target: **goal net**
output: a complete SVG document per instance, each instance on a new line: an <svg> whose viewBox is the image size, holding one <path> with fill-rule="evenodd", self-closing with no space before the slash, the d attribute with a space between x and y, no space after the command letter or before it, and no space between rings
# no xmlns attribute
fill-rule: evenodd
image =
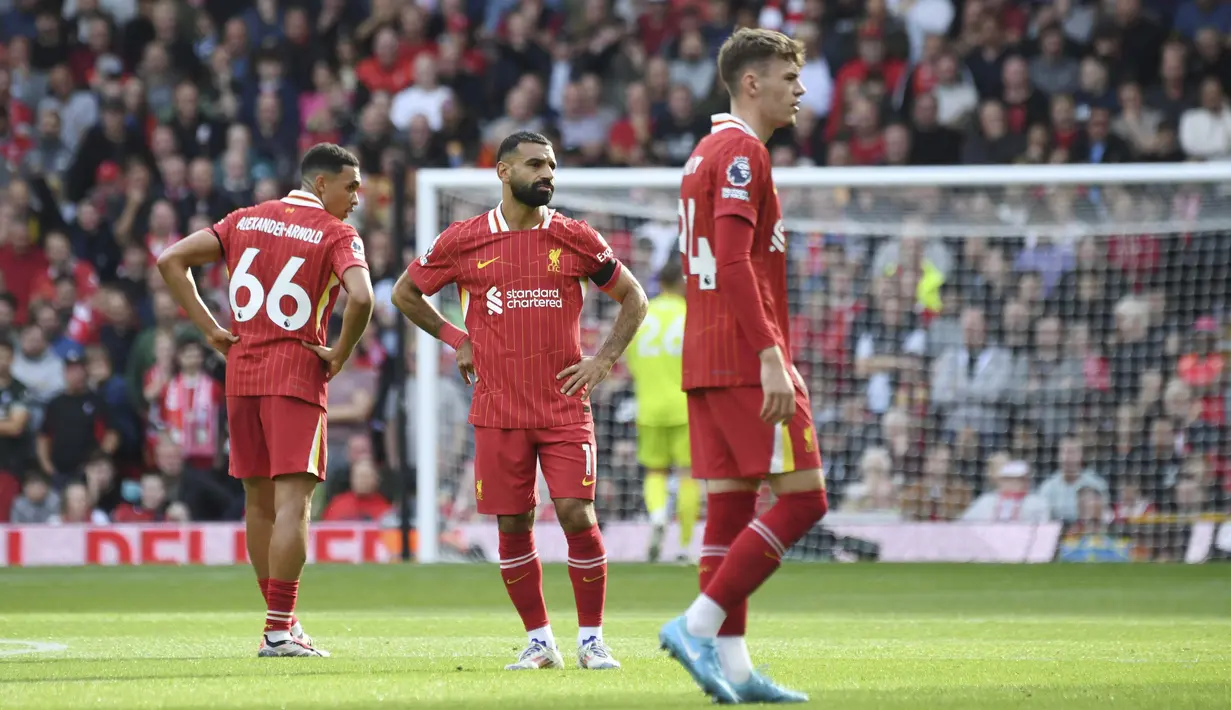
<svg viewBox="0 0 1231 710"><path fill-rule="evenodd" d="M801 559L984 559L997 561L1191 559L1194 530L1231 514L1231 438L1228 434L1226 341L1231 318L1231 164L964 167L925 169L780 169L774 172L787 228L792 355L811 392L832 513L790 553ZM458 378L449 349L421 332L416 340L416 410L414 438L420 561L493 558L495 527L474 512L473 434L464 417L470 394ZM657 270L678 247L678 169L566 169L559 172L553 207L591 223L654 297ZM619 366L593 396L598 452L597 508L612 559L645 560L648 532L636 449L635 402L626 369ZM418 173L417 254L449 223L489 210L499 199L499 183L489 170L429 170ZM584 350L595 351L618 307L592 290L581 324ZM545 489L541 489L539 552L550 561L556 527ZM436 298L447 317L462 324L456 291L448 289Z"/></svg>

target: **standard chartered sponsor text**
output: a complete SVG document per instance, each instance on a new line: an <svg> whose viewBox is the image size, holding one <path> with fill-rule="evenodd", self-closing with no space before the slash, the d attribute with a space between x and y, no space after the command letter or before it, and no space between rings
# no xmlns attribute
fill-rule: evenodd
<svg viewBox="0 0 1231 710"><path fill-rule="evenodd" d="M563 306L559 289L535 288L537 289L511 289L505 292L505 308L559 308Z"/></svg>
<svg viewBox="0 0 1231 710"><path fill-rule="evenodd" d="M323 231L263 217L245 217L240 219L236 226L240 231L261 231L279 237L286 237L319 245L323 236Z"/></svg>

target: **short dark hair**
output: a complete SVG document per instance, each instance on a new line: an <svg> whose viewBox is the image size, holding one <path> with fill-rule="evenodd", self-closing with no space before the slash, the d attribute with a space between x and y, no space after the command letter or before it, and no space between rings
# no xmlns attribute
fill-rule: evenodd
<svg viewBox="0 0 1231 710"><path fill-rule="evenodd" d="M783 59L802 67L804 63L803 44L775 30L742 28L729 37L721 46L718 57L718 70L722 81L731 95L737 95L741 73L752 64L759 64L775 58Z"/></svg>
<svg viewBox="0 0 1231 710"><path fill-rule="evenodd" d="M359 160L354 154L338 145L331 143L320 143L309 149L303 156L300 166L301 178L305 181L309 181L319 174L335 175L346 167L359 168Z"/></svg>
<svg viewBox="0 0 1231 710"><path fill-rule="evenodd" d="M658 273L658 281L661 286L676 287L683 281L683 271L680 259L673 256L667 260Z"/></svg>
<svg viewBox="0 0 1231 710"><path fill-rule="evenodd" d="M530 143L542 145L550 147L552 144L545 136L540 133L531 131L519 131L510 135L503 140L500 145L497 152L497 161L503 161L505 157L517 150L522 143Z"/></svg>
<svg viewBox="0 0 1231 710"><path fill-rule="evenodd" d="M112 464L110 457L100 449L94 449L88 457L85 463L86 466L98 463L103 463Z"/></svg>

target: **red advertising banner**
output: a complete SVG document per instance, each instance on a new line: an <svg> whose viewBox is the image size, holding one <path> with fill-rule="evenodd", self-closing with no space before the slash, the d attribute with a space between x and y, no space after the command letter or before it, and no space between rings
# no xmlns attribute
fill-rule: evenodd
<svg viewBox="0 0 1231 710"><path fill-rule="evenodd" d="M162 524L97 526L83 525L0 526L0 566L40 566L194 564L217 565L244 564L248 562L245 531L241 523L184 525ZM382 563L397 558L400 543L398 531L381 529L377 524L321 524L311 527L308 562L325 563Z"/></svg>

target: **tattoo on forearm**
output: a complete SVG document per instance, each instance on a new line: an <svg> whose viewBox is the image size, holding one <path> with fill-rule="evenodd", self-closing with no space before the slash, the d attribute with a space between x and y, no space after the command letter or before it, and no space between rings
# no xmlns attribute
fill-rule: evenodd
<svg viewBox="0 0 1231 710"><path fill-rule="evenodd" d="M611 332L596 356L615 362L628 346L635 335L646 313L647 304L645 299L630 295L624 299Z"/></svg>

